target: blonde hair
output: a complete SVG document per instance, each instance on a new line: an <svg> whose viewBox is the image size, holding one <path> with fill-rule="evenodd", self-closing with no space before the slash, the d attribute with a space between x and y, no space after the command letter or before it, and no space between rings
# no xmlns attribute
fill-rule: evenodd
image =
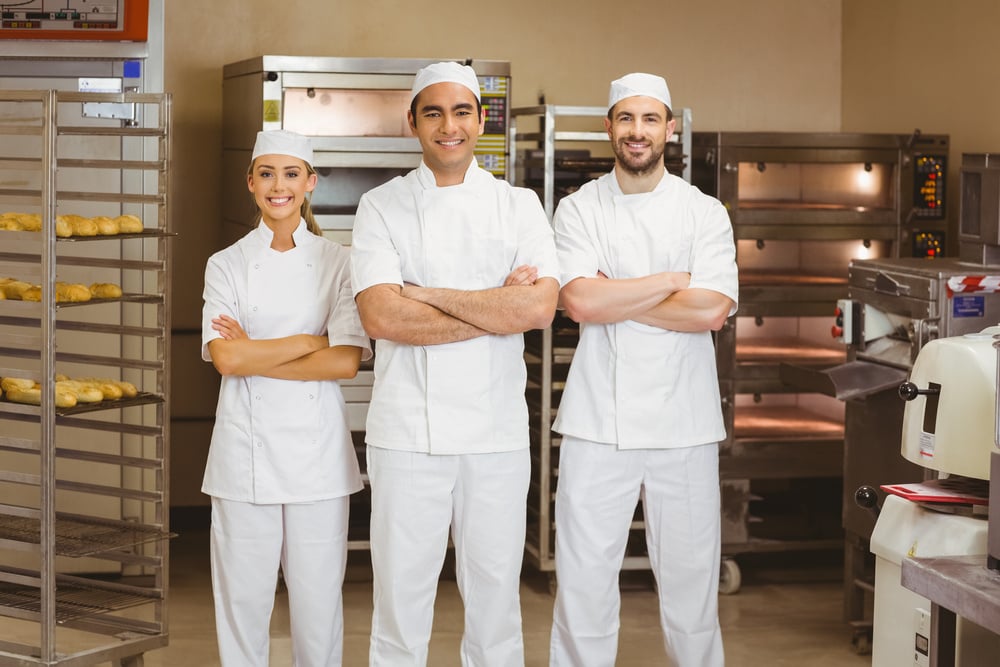
<svg viewBox="0 0 1000 667"><path fill-rule="evenodd" d="M317 221L311 208L310 198L307 193L300 207L300 215L305 220L308 231L318 236L322 236L323 232ZM250 192L250 196L254 206L257 210L254 221L253 226L257 227L260 223L262 219L262 213L257 205L255 196ZM308 176L316 174L315 170L307 161L305 165ZM254 159L248 167L247 176L253 176Z"/></svg>

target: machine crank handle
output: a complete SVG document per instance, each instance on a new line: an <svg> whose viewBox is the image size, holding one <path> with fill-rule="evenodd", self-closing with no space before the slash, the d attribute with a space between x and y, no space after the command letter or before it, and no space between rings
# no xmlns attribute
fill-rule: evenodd
<svg viewBox="0 0 1000 667"><path fill-rule="evenodd" d="M868 485L863 485L856 490L854 497L855 502L858 506L868 510L873 514L876 519L877 519L881 510L876 489Z"/></svg>
<svg viewBox="0 0 1000 667"><path fill-rule="evenodd" d="M920 395L938 395L940 392L940 386L933 385L926 389L919 389L916 384L908 381L902 383L898 389L898 395L905 401L912 401Z"/></svg>

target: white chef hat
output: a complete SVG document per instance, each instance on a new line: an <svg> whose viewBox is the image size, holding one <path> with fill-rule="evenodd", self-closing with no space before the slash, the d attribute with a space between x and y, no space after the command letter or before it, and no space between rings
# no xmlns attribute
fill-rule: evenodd
<svg viewBox="0 0 1000 667"><path fill-rule="evenodd" d="M271 154L292 156L301 159L309 165L313 165L313 150L309 139L301 134L285 130L258 131L252 154L251 163L259 156Z"/></svg>
<svg viewBox="0 0 1000 667"><path fill-rule="evenodd" d="M446 61L428 65L417 72L412 86L410 98L411 102L424 88L437 83L448 82L460 84L473 92L477 100L480 100L480 88L477 76L473 68L467 65L462 65L453 61Z"/></svg>
<svg viewBox="0 0 1000 667"><path fill-rule="evenodd" d="M622 99L635 96L646 96L657 100L671 108L671 96L665 79L659 76L645 73L630 73L612 82L610 88L608 106L609 110Z"/></svg>

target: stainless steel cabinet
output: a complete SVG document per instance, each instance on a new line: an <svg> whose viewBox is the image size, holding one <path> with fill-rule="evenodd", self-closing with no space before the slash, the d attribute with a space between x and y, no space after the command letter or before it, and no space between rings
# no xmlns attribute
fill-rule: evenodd
<svg viewBox="0 0 1000 667"><path fill-rule="evenodd" d="M0 299L0 376L34 380L42 386L39 406L0 399L0 665L141 664L143 652L167 644L169 381L169 236L167 212L170 98L161 94L85 94L45 91L0 91L0 211L39 215L41 231L0 231L0 277L12 277L41 286L40 301ZM56 374L77 378L109 378L136 387L135 395L58 408L54 399ZM86 217L131 215L141 219L143 230L111 235L57 236L57 215ZM114 283L122 295L72 303L57 299L57 281L77 284Z"/></svg>

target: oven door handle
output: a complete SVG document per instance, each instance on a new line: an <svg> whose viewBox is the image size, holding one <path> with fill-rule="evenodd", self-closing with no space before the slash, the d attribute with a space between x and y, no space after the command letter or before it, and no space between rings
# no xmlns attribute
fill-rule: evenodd
<svg viewBox="0 0 1000 667"><path fill-rule="evenodd" d="M910 292L910 286L902 284L883 272L879 272L872 282L872 289L878 293L894 296L909 296Z"/></svg>

